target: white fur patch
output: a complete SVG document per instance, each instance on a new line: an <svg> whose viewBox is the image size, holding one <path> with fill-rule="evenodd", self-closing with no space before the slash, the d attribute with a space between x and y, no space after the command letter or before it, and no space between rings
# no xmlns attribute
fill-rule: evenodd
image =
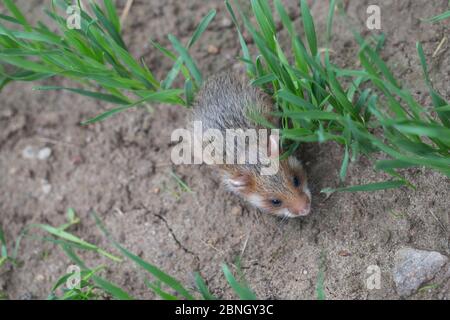
<svg viewBox="0 0 450 320"><path fill-rule="evenodd" d="M247 201L257 208L261 208L263 204L263 198L257 194L251 194L247 197Z"/></svg>
<svg viewBox="0 0 450 320"><path fill-rule="evenodd" d="M307 196L310 201L311 204L311 193L308 187L306 185L303 187L303 191Z"/></svg>
<svg viewBox="0 0 450 320"><path fill-rule="evenodd" d="M293 169L302 169L303 167L300 160L293 156L289 156L291 157L288 157L288 162L289 166Z"/></svg>
<svg viewBox="0 0 450 320"><path fill-rule="evenodd" d="M291 213L288 209L285 208L281 210L278 213L278 215L281 217L294 218L299 216L297 215L295 215Z"/></svg>

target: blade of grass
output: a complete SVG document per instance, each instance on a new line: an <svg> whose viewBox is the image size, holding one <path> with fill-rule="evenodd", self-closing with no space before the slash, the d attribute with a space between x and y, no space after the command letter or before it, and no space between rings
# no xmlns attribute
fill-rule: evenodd
<svg viewBox="0 0 450 320"><path fill-rule="evenodd" d="M13 15L18 22L23 26L26 31L30 31L32 30L31 26L28 22L25 17L12 0L3 0L3 2L6 7Z"/></svg>
<svg viewBox="0 0 450 320"><path fill-rule="evenodd" d="M203 80L200 72L197 66L190 55L187 50L176 37L170 34L168 37L169 37L169 41L171 42L175 49L181 57L184 62L192 75L195 81L197 86L200 87L202 83Z"/></svg>
<svg viewBox="0 0 450 320"><path fill-rule="evenodd" d="M238 282L227 265L223 264L222 269L226 279L235 292L239 297L240 299L245 300L255 300L257 299L255 295L250 288Z"/></svg>
<svg viewBox="0 0 450 320"><path fill-rule="evenodd" d="M113 0L103 0L104 4L107 14L107 16L109 20L116 30L116 31L119 35L121 31L120 20L120 19L117 13L115 6L112 1Z"/></svg>
<svg viewBox="0 0 450 320"><path fill-rule="evenodd" d="M446 19L450 18L450 10L443 13L430 18L422 19L421 20L425 22L435 23Z"/></svg>
<svg viewBox="0 0 450 320"><path fill-rule="evenodd" d="M307 40L308 40L309 48L312 56L315 57L317 54L317 38L314 23L306 0L300 0L301 11L302 15L303 24Z"/></svg>
<svg viewBox="0 0 450 320"><path fill-rule="evenodd" d="M170 103L175 104L180 103L180 98L177 96L183 92L183 90L177 89L169 89L164 91L152 93L148 95L144 98L137 101L131 104L111 109L97 116L86 121L82 122L82 125L86 125L94 123L105 119L113 115L124 111L137 106L145 102L149 102Z"/></svg>
<svg viewBox="0 0 450 320"><path fill-rule="evenodd" d="M202 296L205 300L217 300L217 298L213 295L210 292L205 282L201 276L198 272L195 272L194 277L195 275L195 280L197 287L200 292Z"/></svg>
<svg viewBox="0 0 450 320"><path fill-rule="evenodd" d="M63 230L53 227L49 225L41 224L32 224L29 228L39 228L55 236L66 240L74 243L88 250L93 250L106 257L114 261L119 262L121 261L121 259L105 251L100 248L77 237Z"/></svg>
<svg viewBox="0 0 450 320"><path fill-rule="evenodd" d="M112 95L89 91L83 89L71 88L55 86L43 86L39 87L34 87L33 90L41 91L60 90L70 91L76 93L99 100L122 105L129 105L130 101L125 100L119 97Z"/></svg>
<svg viewBox="0 0 450 320"><path fill-rule="evenodd" d="M326 260L325 253L326 252L322 251L320 256L319 265L319 270L316 285L316 292L317 300L325 300L325 296L324 283L325 273L324 268L325 270L325 264Z"/></svg>
<svg viewBox="0 0 450 320"><path fill-rule="evenodd" d="M434 106L437 108L445 106L449 104L434 90L429 77L428 69L424 52L421 43L417 41L416 45L420 60L422 67L425 80L430 92ZM450 128L450 112L446 111L437 111L438 115L444 125L448 128Z"/></svg>
<svg viewBox="0 0 450 320"><path fill-rule="evenodd" d="M332 194L330 193L341 192L358 192L365 191L363 192L372 191L376 191L389 189L393 188L397 188L405 185L405 181L396 180L392 180L394 181L389 181L376 183L372 183L364 185L360 185L338 188L335 189L331 188L326 188L320 191L323 193Z"/></svg>
<svg viewBox="0 0 450 320"><path fill-rule="evenodd" d="M135 299L122 289L116 285L106 280L99 276L93 275L92 279L97 285L117 299L122 300L132 300ZM77 256L70 246L65 246L61 246L63 250L70 259L79 266L85 270L90 271L86 266L82 260Z"/></svg>

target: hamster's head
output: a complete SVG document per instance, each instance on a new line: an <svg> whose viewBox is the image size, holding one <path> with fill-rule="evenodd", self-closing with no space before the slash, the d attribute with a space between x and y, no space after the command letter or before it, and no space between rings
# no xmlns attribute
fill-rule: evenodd
<svg viewBox="0 0 450 320"><path fill-rule="evenodd" d="M304 169L300 161L292 155L286 159L279 161L279 169L276 174L270 175L261 175L257 170L253 170L246 168L239 168L227 173L224 178L225 182L229 189L246 200L261 211L281 217L286 217L293 218L309 215L311 207L311 194L307 182L307 177Z"/></svg>

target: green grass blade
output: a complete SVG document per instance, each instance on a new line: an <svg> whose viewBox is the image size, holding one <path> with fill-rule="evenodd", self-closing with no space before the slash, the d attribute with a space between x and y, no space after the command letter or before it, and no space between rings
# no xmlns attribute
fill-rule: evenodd
<svg viewBox="0 0 450 320"><path fill-rule="evenodd" d="M265 13L264 9L262 7L262 2L258 0L251 0L251 4L254 14L268 47L273 51L275 50L275 43L274 39L275 35L275 27L271 24L270 20Z"/></svg>
<svg viewBox="0 0 450 320"><path fill-rule="evenodd" d="M233 22L237 30L240 44L242 52L243 52L243 57L246 61L247 71L250 75L256 75L256 69L255 64L251 62L252 60L248 47L242 33L237 20L234 12L228 0L225 0L225 4Z"/></svg>
<svg viewBox="0 0 450 320"><path fill-rule="evenodd" d="M72 92L77 93L81 95L93 98L99 100L122 105L129 105L131 101L128 101L113 95L89 91L82 89L72 88L53 86L42 86L40 87L36 87L32 89L40 91L59 90L63 90Z"/></svg>
<svg viewBox="0 0 450 320"><path fill-rule="evenodd" d="M31 227L36 227L41 229L55 236L75 243L87 248L88 249L95 250L97 247L69 233L51 226L42 224L35 224Z"/></svg>
<svg viewBox="0 0 450 320"><path fill-rule="evenodd" d="M66 274L62 276L61 276L53 286L51 289L52 294L54 292L60 287L67 282L67 281L70 277L74 275L74 272Z"/></svg>
<svg viewBox="0 0 450 320"><path fill-rule="evenodd" d="M127 50L127 48L120 34L116 28L114 26L112 22L107 19L103 12L98 5L91 1L90 0L91 6L91 7L98 20L106 30L107 32L115 42L116 43L125 50Z"/></svg>
<svg viewBox="0 0 450 320"><path fill-rule="evenodd" d="M49 225L41 224L34 224L29 227L35 228L39 228L47 232L52 235L74 243L83 248L87 250L94 250L99 253L112 260L118 262L122 261L120 258L108 253L100 248L77 237L63 230L53 227Z"/></svg>
<svg viewBox="0 0 450 320"><path fill-rule="evenodd" d="M106 10L107 16L109 20L116 30L116 31L119 35L121 31L120 20L115 7L112 0L104 0L104 5Z"/></svg>
<svg viewBox="0 0 450 320"><path fill-rule="evenodd" d="M99 276L93 275L92 280L100 287L105 291L110 294L117 299L122 300L133 300L134 298L127 293L122 289L116 285L106 280ZM62 245L62 249L71 260L83 269L90 271L90 269L86 267L85 263L77 256L70 246L66 246Z"/></svg>
<svg viewBox="0 0 450 320"><path fill-rule="evenodd" d="M24 27L26 31L30 31L32 30L31 25L30 25L25 17L12 0L3 0L3 2L7 8L12 14L19 23Z"/></svg>
<svg viewBox="0 0 450 320"><path fill-rule="evenodd" d="M387 171L385 170L399 169L408 168L413 166L415 165L408 162L399 160L380 160L376 162L375 168L379 170L382 170Z"/></svg>
<svg viewBox="0 0 450 320"><path fill-rule="evenodd" d="M328 45L330 45L332 36L332 31L334 16L336 4L336 0L330 0L329 3L329 10L327 20L327 30L326 28L327 41Z"/></svg>
<svg viewBox="0 0 450 320"><path fill-rule="evenodd" d="M422 67L424 76L425 77L425 81L429 89L431 97L432 97L433 105L437 108L443 107L450 104L444 100L434 89L430 80L428 70L427 64L423 48L420 42L417 42L416 45L418 53ZM437 110L438 115L442 122L446 127L450 128L450 112Z"/></svg>
<svg viewBox="0 0 450 320"><path fill-rule="evenodd" d="M165 55L175 61L175 63L171 70L168 73L165 80L162 83L162 88L166 89L170 88L173 82L178 75L181 69L186 79L190 76L187 74L184 66L182 57L177 57L171 52L157 43L153 42L151 43L160 50ZM209 24L214 18L216 14L216 10L211 10L202 20L197 27L193 35L190 39L187 45L188 49L192 47L197 41L207 28Z"/></svg>
<svg viewBox="0 0 450 320"><path fill-rule="evenodd" d="M392 180L394 181L389 181L376 183L372 183L364 185L360 185L338 188L334 189L332 188L328 188L321 190L322 193L326 193L328 194L336 192L363 192L376 191L401 187L405 185L405 181L396 180Z"/></svg>
<svg viewBox="0 0 450 320"><path fill-rule="evenodd" d="M134 300L134 298L128 294L128 293L118 286L108 281L101 277L94 275L93 274L92 279L97 285L117 299L120 300Z"/></svg>
<svg viewBox="0 0 450 320"><path fill-rule="evenodd" d="M280 18L285 28L288 30L289 34L294 35L295 33L295 29L291 20L291 19L286 11L286 10L281 1L282 0L274 0L274 4Z"/></svg>
<svg viewBox="0 0 450 320"><path fill-rule="evenodd" d="M344 156L340 170L339 177L340 177L340 181L344 182L347 172L349 160L349 153L348 148L346 145L345 148Z"/></svg>
<svg viewBox="0 0 450 320"><path fill-rule="evenodd" d="M15 18L2 14L0 14L0 19L13 23L21 25L20 21Z"/></svg>
<svg viewBox="0 0 450 320"><path fill-rule="evenodd" d="M197 27L187 45L188 49L192 47L201 36L207 28L210 23L214 18L216 14L216 10L210 10L207 15L203 18Z"/></svg>
<svg viewBox="0 0 450 320"><path fill-rule="evenodd" d="M316 292L317 300L325 300L326 296L325 295L324 285L325 275L325 265L326 259L325 254L322 250L320 257L319 266L319 270L316 285Z"/></svg>
<svg viewBox="0 0 450 320"><path fill-rule="evenodd" d="M257 299L255 295L250 288L238 282L227 265L223 264L222 269L226 279L228 282L240 299L245 300L255 300Z"/></svg>
<svg viewBox="0 0 450 320"><path fill-rule="evenodd" d="M5 237L3 227L2 229L2 225L0 225L0 268L4 262L8 259L8 255Z"/></svg>
<svg viewBox="0 0 450 320"><path fill-rule="evenodd" d="M422 21L427 22L434 23L450 18L450 10L443 13L430 18L425 19L421 19Z"/></svg>
<svg viewBox="0 0 450 320"><path fill-rule="evenodd" d="M139 257L133 254L127 250L116 243L116 247L127 257L156 278L165 284L173 289L178 293L187 299L193 300L194 298L184 286L177 280L164 272L155 266L145 261Z"/></svg>
<svg viewBox="0 0 450 320"><path fill-rule="evenodd" d="M169 40L172 44L175 50L176 50L183 60L193 77L197 86L201 87L203 81L202 76L197 66L187 50L175 36L171 35L169 35Z"/></svg>
<svg viewBox="0 0 450 320"><path fill-rule="evenodd" d="M314 24L307 1L305 0L300 0L301 11L302 15L303 24L306 36L309 46L311 54L314 58L316 56L318 51L317 46L317 38Z"/></svg>
<svg viewBox="0 0 450 320"><path fill-rule="evenodd" d="M82 122L82 125L86 125L101 121L107 118L116 114L135 107L145 102L165 103L178 104L182 104L182 100L177 96L182 93L184 90L176 89L170 89L164 91L152 93L143 98L131 104L111 109L97 116L86 121Z"/></svg>
<svg viewBox="0 0 450 320"><path fill-rule="evenodd" d="M200 292L202 296L205 300L217 300L217 298L213 295L210 292L205 282L201 276L198 272L195 272L194 276L197 287Z"/></svg>
<svg viewBox="0 0 450 320"><path fill-rule="evenodd" d="M185 82L185 95L186 105L189 107L193 105L195 93L194 95L194 87L192 82L191 79L187 78Z"/></svg>
<svg viewBox="0 0 450 320"><path fill-rule="evenodd" d="M179 299L175 296L161 289L161 288L147 280L146 278L145 281L145 282L148 287L152 290L159 296L163 299L166 300L174 301Z"/></svg>

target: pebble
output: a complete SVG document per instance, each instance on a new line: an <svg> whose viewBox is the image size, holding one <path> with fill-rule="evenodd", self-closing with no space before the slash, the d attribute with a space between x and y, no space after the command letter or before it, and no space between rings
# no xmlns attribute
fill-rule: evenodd
<svg viewBox="0 0 450 320"><path fill-rule="evenodd" d="M44 275L40 274L38 274L37 276L36 274L35 281L39 282L43 282L45 279Z"/></svg>
<svg viewBox="0 0 450 320"><path fill-rule="evenodd" d="M218 54L220 50L219 49L218 47L213 45L209 45L207 49L207 50L209 54L214 54L214 55Z"/></svg>
<svg viewBox="0 0 450 320"><path fill-rule="evenodd" d="M49 194L51 192L52 188L51 184L46 180L45 179L41 181L41 188L43 193L45 194Z"/></svg>
<svg viewBox="0 0 450 320"><path fill-rule="evenodd" d="M349 251L345 250L340 250L338 253L338 255L343 257L347 257L351 256L351 253Z"/></svg>
<svg viewBox="0 0 450 320"><path fill-rule="evenodd" d="M220 25L221 27L226 28L230 28L233 24L232 20L226 17L225 17L221 20Z"/></svg>
<svg viewBox="0 0 450 320"><path fill-rule="evenodd" d="M19 297L19 300L33 300L34 298L34 297L33 293L29 292L27 292L23 294Z"/></svg>
<svg viewBox="0 0 450 320"><path fill-rule="evenodd" d="M37 158L40 160L44 160L48 159L51 155L52 154L52 150L49 148L47 147L40 149L37 155Z"/></svg>
<svg viewBox="0 0 450 320"><path fill-rule="evenodd" d="M234 206L231 210L231 214L234 215L240 215L242 212L242 208L238 206Z"/></svg>
<svg viewBox="0 0 450 320"><path fill-rule="evenodd" d="M416 292L424 283L434 278L434 277L447 262L448 258L438 252L421 250L410 248L402 248L396 252L394 260L393 276L397 291L399 295L404 297L409 296Z"/></svg>
<svg viewBox="0 0 450 320"><path fill-rule="evenodd" d="M22 151L22 157L26 159L35 159L37 153L34 147L30 146L26 146Z"/></svg>
<svg viewBox="0 0 450 320"><path fill-rule="evenodd" d="M25 147L22 151L22 157L26 159L33 159L46 160L51 156L52 152L51 148L45 147L41 149L38 149L30 145Z"/></svg>

